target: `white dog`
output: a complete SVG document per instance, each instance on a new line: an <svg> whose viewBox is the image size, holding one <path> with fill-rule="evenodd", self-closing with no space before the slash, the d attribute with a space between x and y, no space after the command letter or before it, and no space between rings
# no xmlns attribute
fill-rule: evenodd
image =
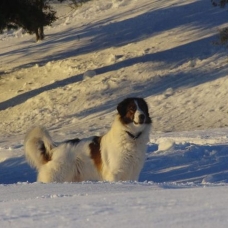
<svg viewBox="0 0 228 228"><path fill-rule="evenodd" d="M138 180L139 175L145 160L146 145L149 139L149 135L151 124L151 119L148 112L148 107L143 98L127 98L120 103L117 107L118 112L110 130L105 135L98 137L97 136L80 140L78 139L69 140L61 143L55 143L51 138L48 132L42 127L36 127L29 131L25 138L25 155L30 165L36 168L38 172L38 176L37 181L46 183L51 182L75 182L91 180L92 181L115 181Z"/></svg>

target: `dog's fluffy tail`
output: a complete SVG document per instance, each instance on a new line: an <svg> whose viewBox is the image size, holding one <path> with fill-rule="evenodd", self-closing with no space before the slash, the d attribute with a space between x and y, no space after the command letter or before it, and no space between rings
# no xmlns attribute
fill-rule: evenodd
<svg viewBox="0 0 228 228"><path fill-rule="evenodd" d="M52 155L53 151L51 150L55 147L55 143L52 141L51 137L46 129L42 127L34 127L34 128L30 130L27 134L25 138L24 144L25 154L27 160L30 165L34 167L38 170L44 164L51 160Z"/></svg>

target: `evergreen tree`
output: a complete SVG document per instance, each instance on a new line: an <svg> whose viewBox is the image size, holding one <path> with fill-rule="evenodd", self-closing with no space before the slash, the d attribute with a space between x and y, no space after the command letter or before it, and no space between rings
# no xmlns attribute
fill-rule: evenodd
<svg viewBox="0 0 228 228"><path fill-rule="evenodd" d="M0 32L2 32L4 28L20 27L24 29L28 33L36 35L36 41L44 39L44 26L51 25L57 18L55 12L50 5L50 0L0 0ZM65 0L59 0L61 2Z"/></svg>
<svg viewBox="0 0 228 228"><path fill-rule="evenodd" d="M211 1L214 7L215 6L225 7L225 6L228 2L228 0L211 0Z"/></svg>
<svg viewBox="0 0 228 228"><path fill-rule="evenodd" d="M36 35L36 40L44 40L44 26L51 25L57 18L56 13L51 6L50 3L53 0L0 0L0 33L6 28L16 28L20 27L24 29L28 33ZM82 4L91 0L71 0L73 4L77 7ZM58 0L60 3L66 0Z"/></svg>
<svg viewBox="0 0 228 228"><path fill-rule="evenodd" d="M43 40L44 38L44 26L50 25L57 19L56 14L56 13L51 7L48 0L26 0L29 1L31 3L29 11L29 17L26 16L25 26L24 29L30 33L35 33L37 42L39 40Z"/></svg>

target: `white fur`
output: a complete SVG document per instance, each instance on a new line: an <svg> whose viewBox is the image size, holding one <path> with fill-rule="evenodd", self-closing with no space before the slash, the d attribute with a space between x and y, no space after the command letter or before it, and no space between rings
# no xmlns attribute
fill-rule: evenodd
<svg viewBox="0 0 228 228"><path fill-rule="evenodd" d="M91 143L93 138L82 139L78 144L63 143L58 146L54 147L54 144L46 130L42 128L38 127L29 132L25 140L25 154L28 162L38 170L38 176L37 181L46 183L51 182L68 182L94 180L97 181L114 181L137 180L144 163L146 148L146 144L149 139L150 124L137 124L132 123L125 125L120 121L120 116L117 115L111 128L101 139L100 148L102 163L102 169L98 170L94 162L91 158L89 144ZM39 150L36 148L41 139L44 141L46 146L51 149L47 152L51 155L51 160L46 163L42 162L41 156ZM128 135L126 131L136 134L142 132L139 138L135 140Z"/></svg>
<svg viewBox="0 0 228 228"><path fill-rule="evenodd" d="M101 144L102 157L103 165L103 170L102 174L103 180L114 181L134 180L138 180L139 175L142 168L145 160L146 144L148 142L149 138L150 125L142 124L144 125L136 125L133 123L127 125L123 125L119 120L119 116L117 116L110 130L107 134L103 136ZM136 140L132 139L127 133L126 135L126 130L136 134L143 130L141 136Z"/></svg>
<svg viewBox="0 0 228 228"><path fill-rule="evenodd" d="M47 149L47 151L51 157L53 151L51 149L55 147L55 143L52 141L51 137L44 127L36 127L32 129L32 130L28 132L25 138L25 155L27 160L30 164L32 166L36 168L36 169L40 169L40 168L43 164L43 159L41 154L39 150L39 142L41 142L42 141Z"/></svg>
<svg viewBox="0 0 228 228"><path fill-rule="evenodd" d="M139 123L140 122L139 118L140 114L144 114L144 113L140 108L137 101L135 100L134 102L137 108L135 113L134 116L134 121L135 123Z"/></svg>

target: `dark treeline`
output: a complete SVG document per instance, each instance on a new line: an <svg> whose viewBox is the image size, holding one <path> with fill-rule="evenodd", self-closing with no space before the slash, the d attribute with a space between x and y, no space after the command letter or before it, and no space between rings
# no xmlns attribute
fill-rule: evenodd
<svg viewBox="0 0 228 228"><path fill-rule="evenodd" d="M220 39L220 43L223 44L227 44L228 42L228 27L226 27L221 29L220 29L219 33ZM214 7L215 6L221 6L219 7L223 8L228 4L228 0L211 0L211 1Z"/></svg>

